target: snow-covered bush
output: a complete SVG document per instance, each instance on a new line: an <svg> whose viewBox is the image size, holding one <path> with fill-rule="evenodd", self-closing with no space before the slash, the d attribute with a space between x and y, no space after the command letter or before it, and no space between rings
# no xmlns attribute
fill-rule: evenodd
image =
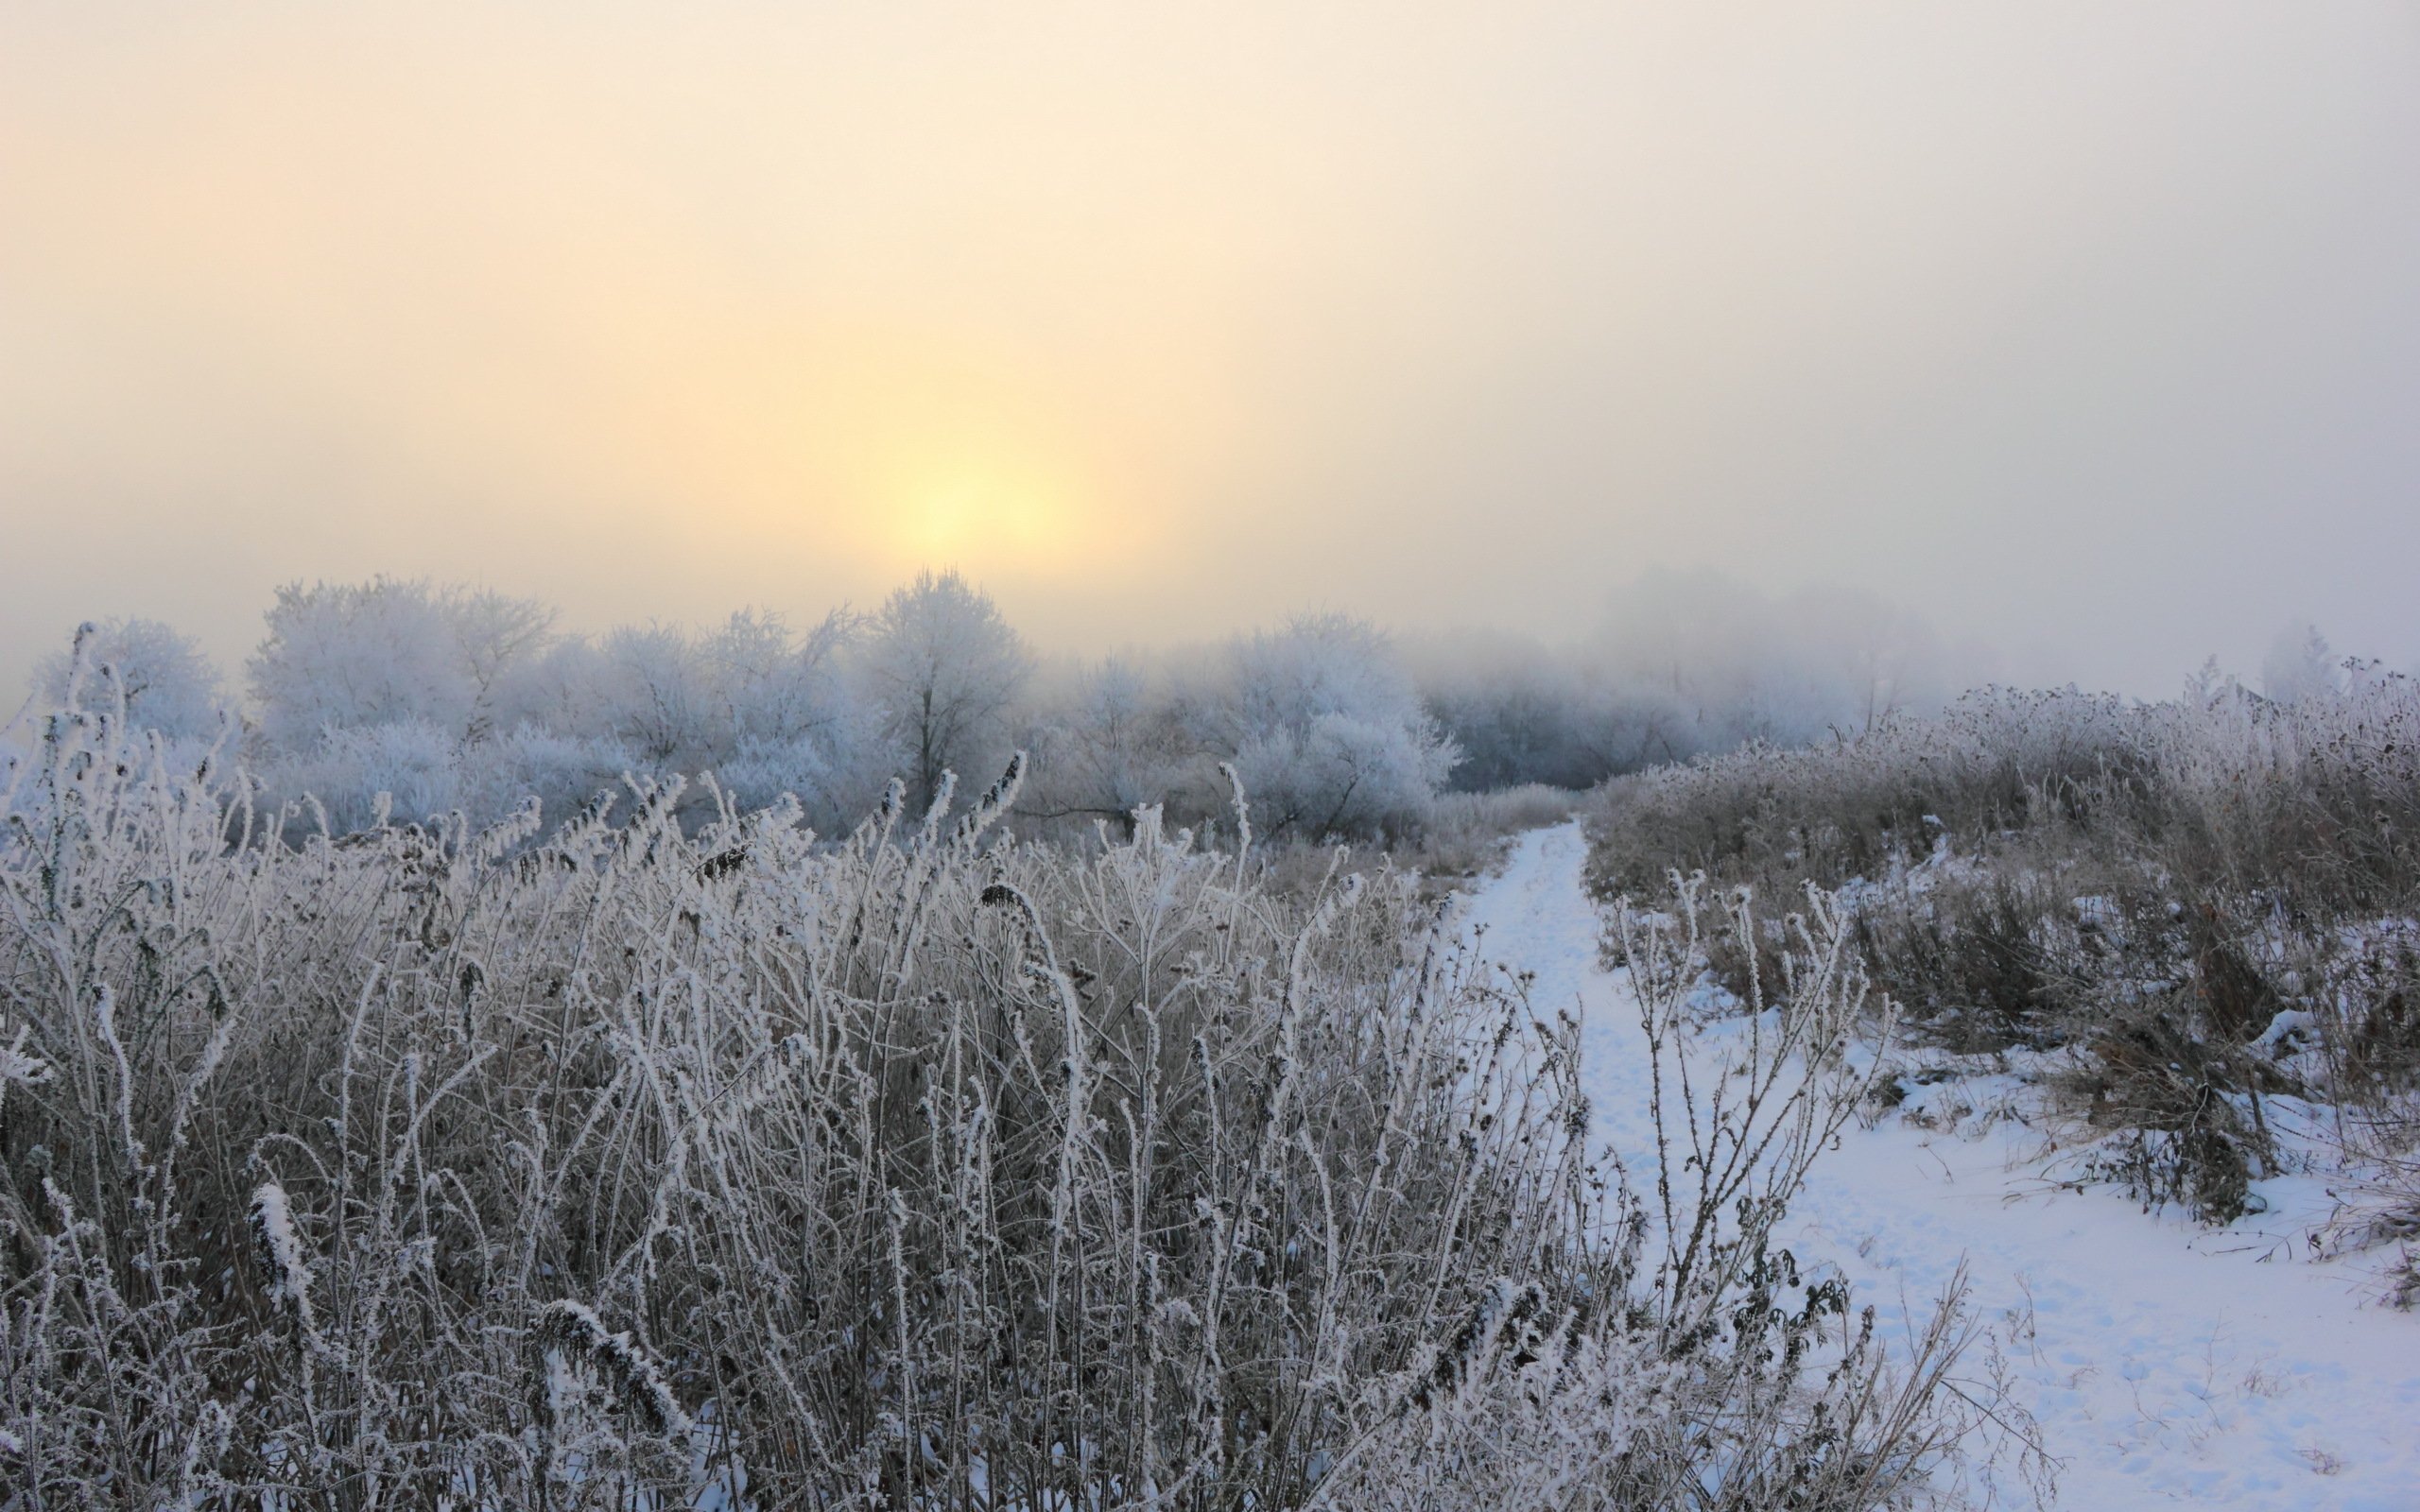
<svg viewBox="0 0 2420 1512"><path fill-rule="evenodd" d="M1409 834L1421 823L1453 758L1451 749L1415 726L1358 719L1342 713L1317 714L1303 727L1282 727L1247 735L1234 760L1252 790L1266 794L1272 836Z"/></svg>
<svg viewBox="0 0 2420 1512"><path fill-rule="evenodd" d="M288 590L254 673L267 728L285 732L259 743L257 771L268 799L341 832L372 826L382 791L399 821L460 809L475 824L496 823L534 796L548 817L566 816L627 774L649 781L709 773L743 806L759 807L791 792L820 828L843 829L877 797L895 758L849 677L856 622L837 613L802 637L773 614L744 610L707 633L664 625L620 627L596 639L551 634L551 613L499 595L383 581L360 589ZM375 696L322 696L277 691L321 676ZM683 816L695 824L713 806L703 784L687 787ZM371 717L387 708L434 709L442 716ZM384 661L355 641L392 632Z"/></svg>
<svg viewBox="0 0 2420 1512"><path fill-rule="evenodd" d="M1306 617L1214 647L1189 648L1150 663L1120 657L1047 677L1028 725L1040 769L1027 812L1046 822L1072 819L1118 825L1139 802L1162 803L1172 817L1196 826L1221 823L1230 799L1225 765L1234 765L1253 796L1255 823L1263 839L1289 845L1339 838L1381 838L1400 845L1418 836L1458 755L1426 713L1407 668L1388 638L1364 622L1332 614Z"/></svg>
<svg viewBox="0 0 2420 1512"><path fill-rule="evenodd" d="M322 812L331 833L339 835L374 828L388 820L415 823L441 817L465 805L461 741L451 732L419 720L330 727L315 746L272 766L275 797L291 801L315 800L308 822L317 823Z"/></svg>
<svg viewBox="0 0 2420 1512"><path fill-rule="evenodd" d="M1197 772L1207 757L1171 699L1168 675L1134 657L1111 657L1090 664L1072 664L1047 669L1023 736L1036 756L1037 775L1028 784L1021 812L1048 829L1088 833L1103 822L1122 832L1138 807L1157 803L1168 810L1195 786Z"/></svg>
<svg viewBox="0 0 2420 1512"><path fill-rule="evenodd" d="M1990 1422L2025 1455L2023 1416L2003 1403L1959 1400L1940 1388L1965 1336L1957 1283L1912 1338L1887 1343L1838 1280L1805 1277L1774 1234L1813 1164L1872 1089L1876 1070L1851 1071L1840 1055L1854 1032L1890 1033L1889 1005L1871 1003L1835 899L1810 894L1808 914L1788 919L1781 950L1768 950L1743 900L1712 907L1699 884L1684 884L1661 912L1618 908L1615 923L1651 1061L1653 1149L1632 1152L1655 1171L1652 1194L1630 1211L1595 1274L1567 1290L1500 1277L1482 1289L1455 1336L1417 1358L1412 1408L1375 1422L1320 1484L1313 1504L1340 1507L1487 1507L1524 1512L1576 1506L1685 1506L1731 1512L1922 1504L1961 1438ZM1743 1003L1756 1032L1702 1042L1698 987L1710 934L1725 934L1785 991ZM2035 1449L2017 1470L2045 1485L2048 1468Z"/></svg>
<svg viewBox="0 0 2420 1512"><path fill-rule="evenodd" d="M572 737L540 726L523 725L464 748L458 757L458 803L473 823L495 823L534 799L542 816L550 826L571 816L604 793L625 796L624 777L648 770L635 753L610 737ZM398 803L393 814L400 823L414 814Z"/></svg>
<svg viewBox="0 0 2420 1512"><path fill-rule="evenodd" d="M1618 869L1614 884L1634 890L1651 887L1672 867L1726 875L1746 871L1790 895L1806 879L1831 886L1922 861L1942 835L1984 837L2056 819L2094 794L2122 794L2147 756L2139 742L2150 728L2139 712L2104 696L1989 688L1969 694L1937 716L1893 715L1855 737L1797 747L1759 744L1625 777L1610 787L1597 821L1599 857Z"/></svg>

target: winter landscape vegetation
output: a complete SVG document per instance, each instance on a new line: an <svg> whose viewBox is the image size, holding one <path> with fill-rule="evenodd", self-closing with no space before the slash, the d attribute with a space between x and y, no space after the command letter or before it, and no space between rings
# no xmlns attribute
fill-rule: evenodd
<svg viewBox="0 0 2420 1512"><path fill-rule="evenodd" d="M391 4L189 7L0 6L0 1512L2420 1512L2420 32L2407 0L1918 0L1268 4Z"/></svg>
<svg viewBox="0 0 2420 1512"><path fill-rule="evenodd" d="M235 696L195 644L155 621L90 624L42 667L0 782L8 1244L0 1437L24 1505L1165 1505L1857 1507L2150 1493L2353 1488L2345 1505L2395 1505L2420 1467L2407 1417L2420 1383L2420 686L2290 632L2256 690L2210 670L2166 701L1921 685L1908 645L1734 641L1740 662L1608 644L1478 675L1448 658L1424 669L1368 623L1318 614L1188 653L1044 668L980 589L945 571L800 634L761 611L713 627L559 636L544 605L412 580L285 589ZM2167 1303L2117 1339L2084 1314L2134 1295Z"/></svg>

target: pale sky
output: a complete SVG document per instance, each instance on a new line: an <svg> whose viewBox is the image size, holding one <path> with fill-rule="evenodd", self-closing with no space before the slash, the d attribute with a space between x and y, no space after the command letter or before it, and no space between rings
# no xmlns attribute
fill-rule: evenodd
<svg viewBox="0 0 2420 1512"><path fill-rule="evenodd" d="M396 4L170 7L78 2L0 12L0 680L9 688L80 618L139 612L193 630L235 673L278 581L426 574L553 599L576 627L870 603L922 564L960 566L1048 649L1189 640L1322 606L1419 631L1463 625L1576 634L1644 569L1713 569L1777 592L1815 581L1869 589L1999 649L2009 674L2164 694L2208 653L2249 672L2286 618L2314 617L2340 647L2420 664L2420 6L2315 3L1100 5Z"/></svg>

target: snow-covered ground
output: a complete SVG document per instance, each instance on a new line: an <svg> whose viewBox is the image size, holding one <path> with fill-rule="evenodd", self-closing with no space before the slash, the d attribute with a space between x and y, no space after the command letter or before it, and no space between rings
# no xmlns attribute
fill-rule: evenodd
<svg viewBox="0 0 2420 1512"><path fill-rule="evenodd" d="M1997 1349L2015 1400L2032 1414L2059 1468L2057 1505L2090 1512L2201 1503L2238 1507L2420 1512L2420 1318L2376 1304L2375 1256L2319 1263L2303 1258L2308 1228L2325 1214L2325 1194L2315 1181L2264 1183L2273 1211L2225 1229L2206 1229L2175 1215L2148 1215L2115 1189L2060 1190L2045 1175L2042 1136L2010 1121L1944 1119L1963 1128L1920 1129L1894 1116L1869 1132L1852 1125L1820 1163L1790 1221L1790 1245L1803 1261L1835 1263L1885 1316L1924 1308L1965 1263L1979 1319L1989 1326L1963 1373L1978 1374ZM1542 1011L1574 1005L1585 1022L1584 1054L1599 1138L1636 1157L1652 1149L1640 1033L1627 983L1599 968L1599 916L1581 886L1585 844L1576 824L1525 835L1504 874L1481 887L1466 907L1490 959L1533 974L1531 1000ZM2003 1476L2000 1504L2031 1505L2034 1498Z"/></svg>

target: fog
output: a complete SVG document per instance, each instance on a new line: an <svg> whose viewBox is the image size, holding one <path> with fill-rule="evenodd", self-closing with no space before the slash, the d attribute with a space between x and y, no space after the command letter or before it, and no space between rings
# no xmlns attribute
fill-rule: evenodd
<svg viewBox="0 0 2420 1512"><path fill-rule="evenodd" d="M2284 624L2315 621L2337 649L2420 663L2420 21L2407 5L2045 5L1623 8L1578 4L1009 10L399 7L175 12L103 4L11 9L0 26L0 679L11 690L83 617L168 620L238 667L280 583L422 574L562 604L569 627L708 619L752 602L809 625L836 604L872 605L923 565L960 567L1046 652L1173 644L1329 609L1431 640L1466 627L1574 644L1637 617L1628 586L1715 573L1777 606L1871 594L2013 678L2166 694L2208 655L2254 674Z"/></svg>

